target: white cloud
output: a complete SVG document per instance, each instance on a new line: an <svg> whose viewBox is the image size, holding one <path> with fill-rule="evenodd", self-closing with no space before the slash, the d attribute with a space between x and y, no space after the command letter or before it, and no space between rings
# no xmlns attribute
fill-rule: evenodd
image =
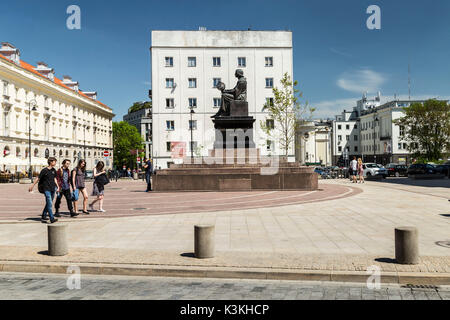
<svg viewBox="0 0 450 320"><path fill-rule="evenodd" d="M354 57L351 54L344 52L334 48L330 48L330 51L336 54L349 58Z"/></svg>
<svg viewBox="0 0 450 320"><path fill-rule="evenodd" d="M361 69L356 71L343 73L337 81L337 85L341 88L347 91L360 94L364 92L375 93L381 89L381 85L387 81L386 77L382 74L372 70L368 69Z"/></svg>

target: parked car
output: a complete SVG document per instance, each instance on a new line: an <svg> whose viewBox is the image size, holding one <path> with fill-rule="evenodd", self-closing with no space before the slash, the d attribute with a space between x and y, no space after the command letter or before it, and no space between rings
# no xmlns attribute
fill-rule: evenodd
<svg viewBox="0 0 450 320"><path fill-rule="evenodd" d="M450 175L449 174L450 168L450 162L449 164L445 164L439 165L436 166L436 169L438 173L443 174L446 176Z"/></svg>
<svg viewBox="0 0 450 320"><path fill-rule="evenodd" d="M93 170L86 170L85 173L85 179L93 179Z"/></svg>
<svg viewBox="0 0 450 320"><path fill-rule="evenodd" d="M405 165L401 165L393 163L386 165L386 167L389 176L393 176L398 177L403 176L407 176L408 172L408 167Z"/></svg>
<svg viewBox="0 0 450 320"><path fill-rule="evenodd" d="M430 164L412 164L408 169L408 177L409 175L426 174L436 174L437 172L436 167Z"/></svg>
<svg viewBox="0 0 450 320"><path fill-rule="evenodd" d="M364 166L365 167L363 173L365 177L369 177L379 175L383 176L383 178L386 178L388 175L388 171L381 165L374 163L365 163Z"/></svg>

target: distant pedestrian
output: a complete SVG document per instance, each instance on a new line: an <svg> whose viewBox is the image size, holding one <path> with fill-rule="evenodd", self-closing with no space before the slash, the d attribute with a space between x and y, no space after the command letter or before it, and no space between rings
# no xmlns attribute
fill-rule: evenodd
<svg viewBox="0 0 450 320"><path fill-rule="evenodd" d="M145 172L145 174L147 185L146 193L152 191L151 184L151 176L153 172L153 167L151 159L146 158L144 162L145 162L144 166Z"/></svg>
<svg viewBox="0 0 450 320"><path fill-rule="evenodd" d="M358 158L357 170L359 177L359 183L365 183L364 176L364 165L361 158Z"/></svg>
<svg viewBox="0 0 450 320"><path fill-rule="evenodd" d="M132 173L130 168L128 168L126 174L127 172L127 177L131 178L132 177Z"/></svg>
<svg viewBox="0 0 450 320"><path fill-rule="evenodd" d="M41 220L42 222L46 222L48 220L47 215L48 213L50 220L50 222L53 223L58 221L58 219L54 217L52 209L54 196L56 191L60 189L57 187L56 171L54 168L56 164L56 158L52 157L49 157L47 163L48 161L48 167L44 168L40 173L38 177L29 189L29 192L32 192L35 185L38 183L38 188L39 192L45 194L45 206L42 213Z"/></svg>
<svg viewBox="0 0 450 320"><path fill-rule="evenodd" d="M94 178L92 196L96 196L97 198L89 205L89 209L94 212L94 207L93 207L96 202L99 201L99 212L107 212L103 209L104 191L104 186L109 183L109 180L104 169L104 163L103 161L99 161L94 169L93 174Z"/></svg>
<svg viewBox="0 0 450 320"><path fill-rule="evenodd" d="M358 162L357 164L356 156L354 156L352 161L350 163L350 169L352 177L352 183L357 183L357 166Z"/></svg>
<svg viewBox="0 0 450 320"><path fill-rule="evenodd" d="M60 191L57 196L55 206L55 216L60 217L59 209L60 207L62 197L64 196L66 200L68 209L69 209L71 218L78 215L78 213L74 212L71 194L71 186L70 171L69 166L70 168L71 160L65 159L62 163L62 168L58 169L56 177L57 177L57 181Z"/></svg>
<svg viewBox="0 0 450 320"><path fill-rule="evenodd" d="M74 190L74 194L75 196L73 200L74 207L74 211L77 212L77 203L80 192L83 196L83 208L82 213L89 214L87 210L88 196L87 191L85 185L85 181L86 161L81 158L78 163L77 167L72 170L71 180L72 182L72 186Z"/></svg>

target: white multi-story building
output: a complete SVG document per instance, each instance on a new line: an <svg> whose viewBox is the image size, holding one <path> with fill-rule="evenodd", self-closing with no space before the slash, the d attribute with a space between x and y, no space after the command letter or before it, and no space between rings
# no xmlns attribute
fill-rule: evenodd
<svg viewBox="0 0 450 320"><path fill-rule="evenodd" d="M188 154L192 147L197 155L206 156L214 143L214 128L211 116L215 114L220 106L221 92L214 87L218 81L224 82L228 90L236 85L235 70L242 69L247 80L247 99L249 107L249 115L255 117L254 130L254 141L263 154L285 154L278 149L277 141L270 140L261 129L261 121L266 121L267 112L262 109L267 99L273 98L272 88L280 85L280 81L286 72L293 78L292 33L287 31L152 31L151 48L153 131L153 158L157 166L167 169L168 163L175 162L171 155L171 142L185 142ZM295 157L294 143L289 151L291 160ZM190 127L193 131L192 146ZM195 112L191 119L191 108Z"/></svg>
<svg viewBox="0 0 450 320"><path fill-rule="evenodd" d="M357 101L357 106L353 107L352 111L344 110L340 115L336 115L335 120L332 121L332 144L333 164L338 165L336 164L344 165L355 156L361 156L361 148L360 144L361 140L360 133L360 122L359 118L364 111L373 109L381 104L381 96L379 92L376 97L372 99L368 99L365 93L361 99Z"/></svg>
<svg viewBox="0 0 450 320"><path fill-rule="evenodd" d="M0 49L0 151L0 170L13 172L20 171L28 171L29 163L29 154L31 153L31 163L35 172L47 164L47 157L55 157L59 162L66 158L74 162L82 158L86 159L87 167L91 168L100 160L105 160L102 154L104 150L112 151L112 119L114 115L111 109L97 100L96 92L80 91L78 82L65 75L62 81L55 76L55 71L43 62L38 62L37 66L33 66L20 59L20 51L11 44L3 42ZM112 161L106 160L107 167L111 167ZM29 147L30 129L31 127L31 150Z"/></svg>
<svg viewBox="0 0 450 320"><path fill-rule="evenodd" d="M296 132L296 161L303 165L318 164L326 166L330 166L332 163L331 136L331 128L332 122L325 120L316 120L310 121L301 122Z"/></svg>

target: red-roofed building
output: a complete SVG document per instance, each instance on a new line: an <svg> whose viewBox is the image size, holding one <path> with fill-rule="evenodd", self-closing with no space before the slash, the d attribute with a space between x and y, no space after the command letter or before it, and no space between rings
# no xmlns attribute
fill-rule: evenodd
<svg viewBox="0 0 450 320"><path fill-rule="evenodd" d="M111 108L97 100L97 92L80 90L78 82L73 80L70 76L63 76L63 80L56 77L54 69L44 62L38 62L34 66L22 60L20 50L8 42L2 42L0 49L0 152L0 171L27 171L29 166L29 131L31 127L31 162L34 172L38 172L41 168L47 164L47 158L51 156L58 158L59 165L65 158L75 162L81 159L86 159L88 169L92 168L100 160L104 161L108 168L112 168L112 158L107 159L103 158L103 150L109 150L112 154L112 119L114 115Z"/></svg>

